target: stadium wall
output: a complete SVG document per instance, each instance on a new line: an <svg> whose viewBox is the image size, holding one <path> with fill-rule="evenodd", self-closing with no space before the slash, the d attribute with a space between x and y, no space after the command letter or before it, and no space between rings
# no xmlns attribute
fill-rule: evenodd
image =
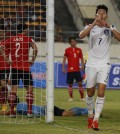
<svg viewBox="0 0 120 134"><path fill-rule="evenodd" d="M62 62L65 49L66 48L70 46L69 43L55 43L54 50L54 56L55 54L54 61L57 62ZM45 56L46 58L47 44L44 42L38 42L35 44L37 44L39 52L38 51L38 56L36 61L46 61ZM110 54L111 58L117 59L115 60L111 60L113 64L114 63L120 63L120 54L119 49L120 51L120 45L112 44L110 47ZM82 48L83 52L83 55L87 55L85 54L89 51L88 48L88 44L86 43L78 43L77 46L81 48ZM30 51L30 55L32 55L32 51Z"/></svg>
<svg viewBox="0 0 120 134"><path fill-rule="evenodd" d="M95 17L95 12L96 6L100 4L104 4L107 5L107 6L109 10L108 14L109 18L109 20L107 20L111 23L110 24L116 25L114 26L118 29L120 29L120 24L119 26L120 22L120 18L118 14L117 14L113 4L111 1L112 0L76 0L78 4L80 9L81 9L82 13L84 16L85 17L86 15L89 19L90 15L92 19L93 18ZM90 6L92 8L93 6L93 9L90 10Z"/></svg>
<svg viewBox="0 0 120 134"><path fill-rule="evenodd" d="M78 29L83 29L84 28L83 23L83 19L82 21L83 17L80 10L78 5L76 1L77 0L68 0L70 1L66 0L65 1L65 2L69 10L69 11L71 14L73 18L75 24Z"/></svg>

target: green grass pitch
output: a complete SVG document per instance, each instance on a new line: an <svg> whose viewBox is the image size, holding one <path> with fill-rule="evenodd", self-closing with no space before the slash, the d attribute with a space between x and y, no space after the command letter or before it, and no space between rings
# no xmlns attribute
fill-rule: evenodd
<svg viewBox="0 0 120 134"><path fill-rule="evenodd" d="M27 123L23 124L17 123L0 123L0 134L120 134L120 90L106 90L106 99L104 107L102 114L102 116L99 121L99 123L100 131L88 130L87 127L87 115L76 117L55 117L54 120L56 120L52 123L45 123L43 119L41 122L28 124ZM74 96L74 101L72 102L68 102L68 91L65 89L55 89L54 98L55 105L61 108L68 109L69 109L76 106L81 107L86 107L86 106L85 102L81 102L79 98L79 93L77 89L73 90ZM1 117L0 120L1 122Z"/></svg>

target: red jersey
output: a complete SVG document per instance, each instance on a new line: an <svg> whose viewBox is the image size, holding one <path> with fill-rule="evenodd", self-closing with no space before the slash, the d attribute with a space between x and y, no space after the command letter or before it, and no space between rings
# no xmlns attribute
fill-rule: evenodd
<svg viewBox="0 0 120 134"><path fill-rule="evenodd" d="M30 37L28 37L22 34L17 34L19 35L13 36L7 40L6 45L5 43L6 48L10 48L11 59L12 61L12 66L11 64L12 68L14 68L20 70L29 71L30 67L29 60L29 47L30 49L29 44L30 42L34 42L32 38Z"/></svg>
<svg viewBox="0 0 120 134"><path fill-rule="evenodd" d="M80 71L80 66L79 68L80 64L80 59L83 58L82 50L80 48L74 47L76 48L70 47L66 49L65 52L64 56L66 56L68 61L68 72L71 72Z"/></svg>
<svg viewBox="0 0 120 134"><path fill-rule="evenodd" d="M0 55L0 70L8 70L10 67L10 65L6 62L1 54ZM9 58L9 49L4 49L5 55L6 53L7 58ZM5 45L5 41L1 41L0 44L0 46L4 46Z"/></svg>

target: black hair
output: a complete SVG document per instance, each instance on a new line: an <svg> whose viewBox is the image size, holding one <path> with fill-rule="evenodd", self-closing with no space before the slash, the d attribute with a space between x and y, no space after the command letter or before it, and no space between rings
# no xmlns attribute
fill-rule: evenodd
<svg viewBox="0 0 120 134"><path fill-rule="evenodd" d="M69 37L69 42L70 44L72 39L73 40L77 41L75 37Z"/></svg>
<svg viewBox="0 0 120 134"><path fill-rule="evenodd" d="M29 27L25 24L18 24L17 27L17 32L20 33L21 33Z"/></svg>
<svg viewBox="0 0 120 134"><path fill-rule="evenodd" d="M99 9L104 9L106 12L107 15L108 11L108 7L106 5L102 4L103 5L98 5L96 9L96 15Z"/></svg>

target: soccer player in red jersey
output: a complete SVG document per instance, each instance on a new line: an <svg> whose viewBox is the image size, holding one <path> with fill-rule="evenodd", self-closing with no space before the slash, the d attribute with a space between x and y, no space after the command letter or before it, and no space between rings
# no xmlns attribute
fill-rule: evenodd
<svg viewBox="0 0 120 134"><path fill-rule="evenodd" d="M65 49L65 52L62 65L62 72L65 73L67 72L67 82L69 86L68 87L69 94L70 98L68 101L73 101L73 90L72 90L74 79L75 79L78 84L80 96L81 96L81 100L85 101L84 100L84 91L82 87L82 77L80 71L80 60L82 64L81 70L85 69L84 68L84 61L82 51L80 48L76 47L77 43L76 38L72 37L70 37L69 40L70 45L71 45L70 47ZM67 59L68 61L68 68L66 72L65 65Z"/></svg>
<svg viewBox="0 0 120 134"><path fill-rule="evenodd" d="M7 81L9 76L10 67L9 63L6 62L4 58L5 58L5 54L8 59L9 55L9 49L5 49L4 51L5 37L5 30L4 26L1 25L0 28L0 85L1 83L0 88L0 103L2 107L2 111L5 112L7 109L6 100L7 102L8 90L6 84Z"/></svg>
<svg viewBox="0 0 120 134"><path fill-rule="evenodd" d="M22 81L27 92L26 93L26 100L28 108L27 115L28 117L32 117L32 106L34 98L33 91L33 83L32 76L30 71L30 67L34 62L36 58L38 51L38 49L35 43L31 37L26 36L28 29L27 25L23 24L19 24L17 27L18 33L17 35L13 36L7 40L5 45L6 49L10 49L11 59L12 60L11 67L11 75L12 83L11 81L12 87L12 89L9 96L8 97L8 101L10 106L10 110L8 114L10 114L11 117L15 117L16 115L15 111L14 110L16 97L17 91L17 87L19 84L19 80L22 79ZM33 51L32 59L29 62L29 51L31 47Z"/></svg>

